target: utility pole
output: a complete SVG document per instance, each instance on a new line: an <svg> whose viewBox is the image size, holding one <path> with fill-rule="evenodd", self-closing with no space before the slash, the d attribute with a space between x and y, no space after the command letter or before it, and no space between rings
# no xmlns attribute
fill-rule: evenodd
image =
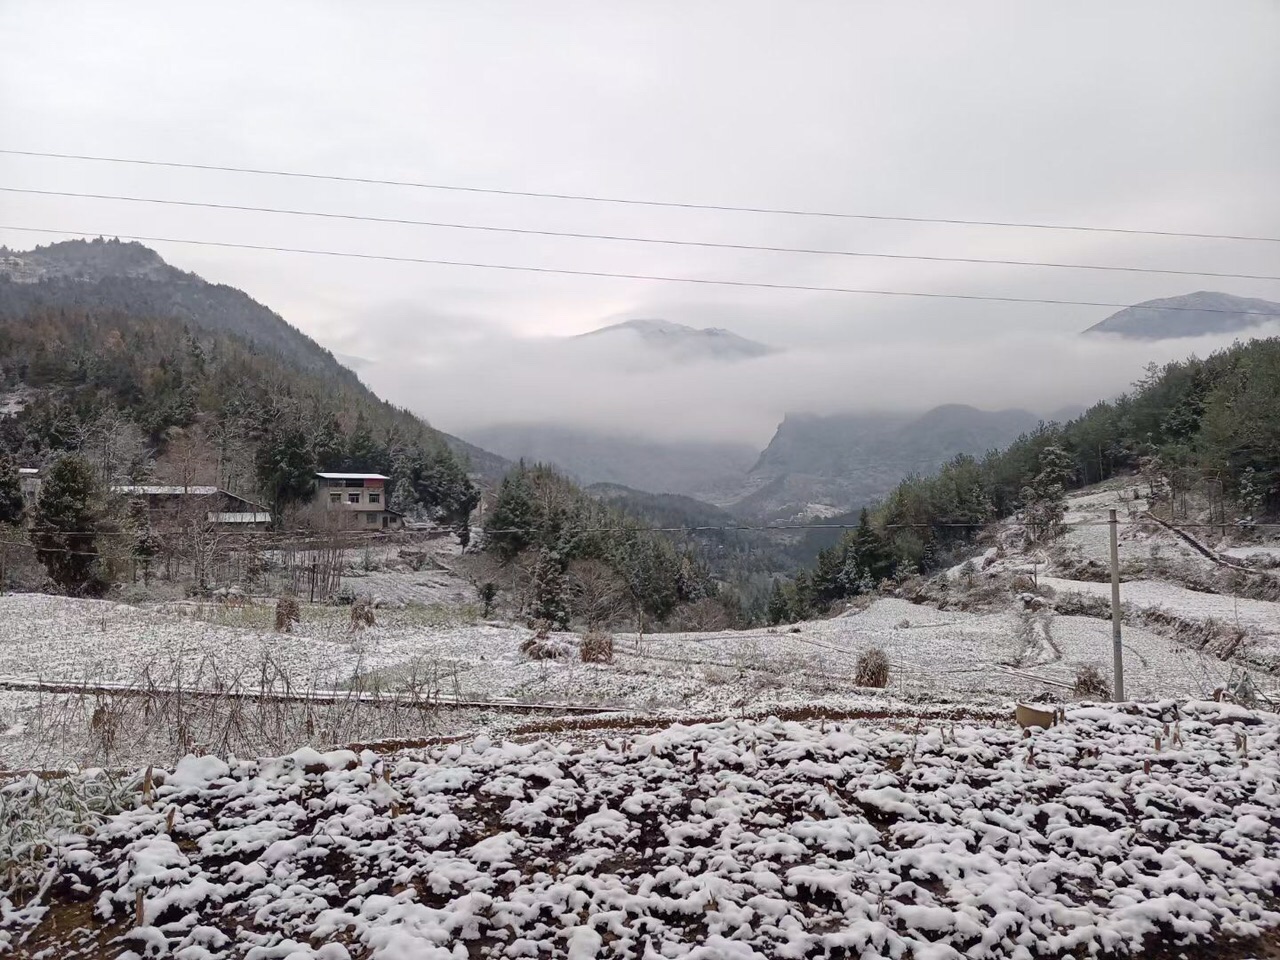
<svg viewBox="0 0 1280 960"><path fill-rule="evenodd" d="M1118 521L1116 509L1111 509L1109 513L1111 584L1111 602L1114 678L1114 700L1125 701L1123 665L1120 594L1120 582L1118 552Z"/></svg>

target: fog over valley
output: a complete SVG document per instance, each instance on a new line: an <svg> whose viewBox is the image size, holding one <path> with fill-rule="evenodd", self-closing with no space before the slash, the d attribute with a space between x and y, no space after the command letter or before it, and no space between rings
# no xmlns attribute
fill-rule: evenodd
<svg viewBox="0 0 1280 960"><path fill-rule="evenodd" d="M884 330L862 342L787 346L783 324L769 344L779 349L763 356L677 358L624 332L588 339L511 337L488 332L468 341L368 360L357 372L377 393L424 413L440 428L462 435L496 425L552 423L649 438L714 441L763 447L787 412L827 414L861 411L923 411L942 404L963 403L990 410L1019 407L1045 416L1119 394L1142 375L1145 365L1208 352L1232 342L1237 333L1151 342L1079 335L1091 321L1049 332L1015 324L1004 332L967 335L955 328L928 338L910 334L895 341ZM1265 335L1266 325L1250 334Z"/></svg>

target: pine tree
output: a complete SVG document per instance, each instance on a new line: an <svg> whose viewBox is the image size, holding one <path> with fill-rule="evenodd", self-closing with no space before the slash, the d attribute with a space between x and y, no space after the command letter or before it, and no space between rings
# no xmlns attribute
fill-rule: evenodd
<svg viewBox="0 0 1280 960"><path fill-rule="evenodd" d="M1074 465L1068 455L1058 446L1050 445L1042 449L1039 456L1039 471L1022 490L1023 510L1023 519L1029 534L1034 541L1042 542L1057 536L1063 531L1063 522L1065 515L1065 484L1074 472Z"/></svg>
<svg viewBox="0 0 1280 960"><path fill-rule="evenodd" d="M24 516L25 506L17 464L10 456L2 456L0 460L0 524L19 524Z"/></svg>
<svg viewBox="0 0 1280 960"><path fill-rule="evenodd" d="M61 459L52 467L42 485L34 513L31 537L38 558L55 584L66 593L75 596L101 596L109 585L101 571L96 540L102 517L97 483L92 466L82 457L71 455Z"/></svg>
<svg viewBox="0 0 1280 960"><path fill-rule="evenodd" d="M355 472L381 472L389 466L386 448L379 444L374 437L372 429L365 415L362 411L357 414L357 419L350 435L347 439L344 469Z"/></svg>
<svg viewBox="0 0 1280 960"><path fill-rule="evenodd" d="M530 614L531 626L543 622L551 624L559 629L567 629L569 624L569 614L567 602L564 565L560 557L545 547L539 549L532 572Z"/></svg>
<svg viewBox="0 0 1280 960"><path fill-rule="evenodd" d="M796 621L805 619L810 616L813 610L813 591L811 577L807 571L801 570L795 576L792 586L791 619Z"/></svg>
<svg viewBox="0 0 1280 960"><path fill-rule="evenodd" d="M306 501L314 492L316 467L307 438L301 426L295 423L278 424L260 443L255 458L255 466L259 485L271 502L273 522L278 525L283 522L283 509Z"/></svg>
<svg viewBox="0 0 1280 960"><path fill-rule="evenodd" d="M485 537L488 548L497 554L502 563L510 563L527 547L535 542L538 527L537 514L526 470L522 466L503 477L493 509L488 515L485 525Z"/></svg>
<svg viewBox="0 0 1280 960"><path fill-rule="evenodd" d="M790 621L790 602L780 580L774 580L772 589L766 609L766 614L769 624L778 625Z"/></svg>

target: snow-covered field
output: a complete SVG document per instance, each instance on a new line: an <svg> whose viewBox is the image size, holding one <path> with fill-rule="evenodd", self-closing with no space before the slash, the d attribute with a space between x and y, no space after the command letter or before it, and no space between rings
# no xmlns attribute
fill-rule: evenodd
<svg viewBox="0 0 1280 960"><path fill-rule="evenodd" d="M1280 924L1280 719L1212 702L1069 710L1064 723L1023 740L1018 729L959 724L902 731L853 723L722 722L605 739L584 748L556 742L474 742L391 756L306 750L272 761L187 757L142 802L107 819L92 838L64 837L38 895L0 898L0 938L25 956L288 960L458 960L462 958L720 958L885 957L917 959L1260 956L1276 942L1266 931Z"/></svg>
<svg viewBox="0 0 1280 960"><path fill-rule="evenodd" d="M617 634L612 664L584 664L576 657L532 661L520 649L531 633L518 625L479 622L456 566L456 545L430 543L415 572L396 546L356 558L349 591L384 598L374 629L351 631L348 608L303 604L303 620L290 635L273 632L273 607L266 603L241 608L181 601L142 606L25 594L0 597L0 769L171 761L191 749L274 753L304 744L326 747L371 740L502 732L526 717L484 705L458 710L444 700L592 706L637 714L712 716L818 704L833 708L878 697L904 702L996 705L1049 695L1069 699L1078 670L1089 665L1110 676L1111 640L1107 619L1054 612L1052 599L1041 609L1026 609L1009 583L1016 574L1033 574L1038 588L1105 599L1110 587L1080 565L1107 558L1107 509L1121 511L1121 563L1131 570L1157 570L1172 558L1194 569L1213 565L1171 532L1135 518L1145 505L1126 485L1110 484L1070 498L1067 523L1080 522L1049 548L1024 549L1012 527L986 555L950 570L947 608L887 596L840 616L787 627L709 633ZM110 685L139 689L261 692L298 699L347 690L409 695L416 713L378 723L368 712L312 714L310 707L267 724L261 714L228 720L216 703L195 720L156 721L154 702L133 701L137 710L117 709ZM1130 698L1206 697L1229 680L1235 664L1176 642L1172 630L1125 624L1126 693ZM1280 604L1195 591L1163 580L1131 579L1122 588L1122 599L1132 610L1161 610L1184 621L1239 625L1248 635L1241 654L1280 649ZM866 691L853 685L857 657L873 647L886 651L892 667L887 691ZM58 689L33 690L37 680Z"/></svg>
<svg viewBox="0 0 1280 960"><path fill-rule="evenodd" d="M943 611L893 598L879 599L863 612L788 627L711 633L616 635L613 664L585 664L576 658L530 661L519 648L531 631L515 626L466 623L440 616L430 623L420 609L378 610L379 627L352 633L344 608L310 608L294 634L275 634L266 627L271 608L217 612L252 626L207 622L175 606L144 609L116 603L29 595L0 596L0 664L0 769L99 762L93 737L77 737L61 755L35 716L43 704L75 694L3 690L36 680L72 683L258 690L265 679L275 695L349 689L399 691L428 680L436 693L463 700L499 700L603 706L625 711L688 711L700 715L810 703L836 703L853 695L871 695L853 685L857 656L873 646L885 650L891 661L889 697L992 704L1071 687L1077 667L1091 663L1106 672L1112 654L1108 623L1087 617ZM1226 677L1228 667L1147 629L1126 630L1130 697L1205 696ZM131 751L127 724L112 753L116 762L170 761L152 733ZM440 710L422 733L447 734L477 730L477 717ZM215 749L211 738L225 731L213 718L176 749ZM485 728L502 729L501 716L479 720ZM285 747L278 739L261 743L259 750Z"/></svg>

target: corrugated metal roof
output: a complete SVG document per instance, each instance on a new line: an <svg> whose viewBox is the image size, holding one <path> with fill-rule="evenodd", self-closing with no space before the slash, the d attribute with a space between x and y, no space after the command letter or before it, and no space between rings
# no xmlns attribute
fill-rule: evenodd
<svg viewBox="0 0 1280 960"><path fill-rule="evenodd" d="M241 524L269 523L271 519L270 513L248 512L208 512L207 521L215 523Z"/></svg>
<svg viewBox="0 0 1280 960"><path fill-rule="evenodd" d="M112 492L128 495L176 495L207 496L216 494L220 491L217 486L195 485L182 486L178 485L115 485L111 487Z"/></svg>
<svg viewBox="0 0 1280 960"><path fill-rule="evenodd" d="M318 472L316 476L326 479L336 479L340 480L359 479L366 479L389 480L389 476L373 473L346 473Z"/></svg>

